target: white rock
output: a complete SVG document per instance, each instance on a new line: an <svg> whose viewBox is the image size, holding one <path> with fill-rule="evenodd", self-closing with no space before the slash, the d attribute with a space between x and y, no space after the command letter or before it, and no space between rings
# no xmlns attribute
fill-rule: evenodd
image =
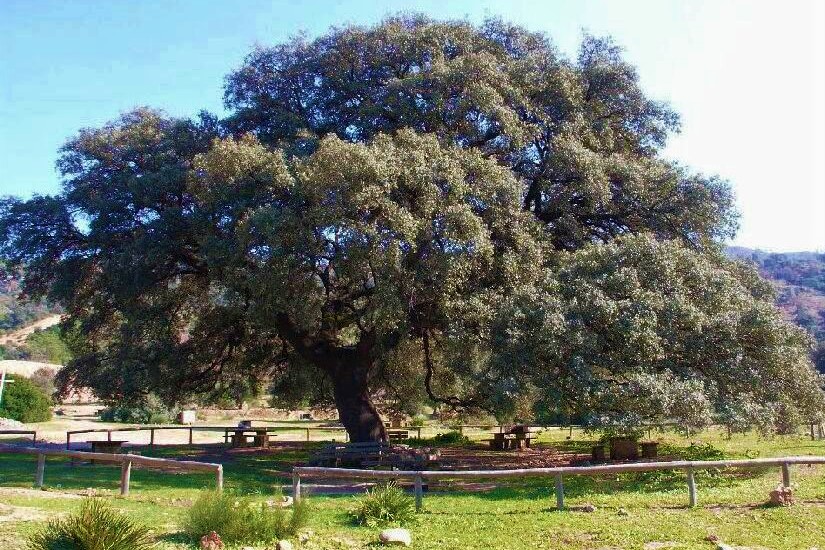
<svg viewBox="0 0 825 550"><path fill-rule="evenodd" d="M389 544L397 545L410 546L412 541L410 532L408 530L400 528L395 528L391 529L386 529L380 532L379 537L380 542L384 544L391 545Z"/></svg>
<svg viewBox="0 0 825 550"><path fill-rule="evenodd" d="M276 546L276 550L293 550L293 545L287 540L281 540L277 542Z"/></svg>

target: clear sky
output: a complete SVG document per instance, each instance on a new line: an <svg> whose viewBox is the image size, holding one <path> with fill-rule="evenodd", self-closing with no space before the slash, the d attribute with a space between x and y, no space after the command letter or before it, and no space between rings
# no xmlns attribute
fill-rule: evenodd
<svg viewBox="0 0 825 550"><path fill-rule="evenodd" d="M400 10L421 11L436 17L477 20L497 15L550 35L563 52L574 53L583 30L613 36L626 50L627 58L638 66L644 87L655 98L669 101L683 116L683 130L670 144L666 153L701 172L719 174L733 183L743 220L735 244L774 250L825 250L825 0L743 1L610 0L452 1L315 0L222 2L205 0L120 2L0 0L0 195L56 192L60 181L53 167L58 147L81 127L98 125L139 104L159 107L174 115L191 115L204 108L221 114L223 79L255 44L274 44L301 30L316 36L332 25L352 22L368 24Z"/></svg>

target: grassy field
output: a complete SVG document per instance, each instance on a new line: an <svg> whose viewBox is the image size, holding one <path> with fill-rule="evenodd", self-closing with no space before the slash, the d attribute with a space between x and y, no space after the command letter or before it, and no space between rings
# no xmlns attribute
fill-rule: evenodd
<svg viewBox="0 0 825 550"><path fill-rule="evenodd" d="M488 548L560 548L602 550L615 549L716 548L707 538L711 534L736 547L783 549L825 548L825 468L795 467L792 474L797 504L787 509L764 506L769 492L779 483L779 469L701 473L697 476L700 506L689 510L683 473L661 473L566 479L567 511L555 511L552 480L534 479L493 488L481 487L459 491L449 486L433 487L424 497L424 509L411 529L415 548L475 549ZM71 466L61 460L49 459L46 470L46 491L30 491L35 467L33 458L0 454L0 549L24 548L26 535L40 526L45 517L74 510L90 488L153 528L161 549L198 547L180 533L180 520L200 490L213 486L210 475L175 474L137 470L132 473L132 494L127 498L116 497L120 469L102 466ZM675 457L712 458L721 453L729 459L810 454L825 455L825 441L812 441L803 435L762 439L754 435L735 435L729 440L720 432L706 432L690 439L671 433L656 435L663 443L660 453ZM300 548L312 549L374 548L378 529L355 526L350 516L356 495L310 495L314 513L309 528L311 536ZM237 455L225 465L226 489L266 500L288 484L287 473L293 464L305 460L311 446L266 454ZM566 450L589 448L591 443L584 434L555 430L542 434L540 442ZM169 447L155 450L151 455L189 457L198 453L190 449ZM594 504L596 512L577 510L584 504Z"/></svg>

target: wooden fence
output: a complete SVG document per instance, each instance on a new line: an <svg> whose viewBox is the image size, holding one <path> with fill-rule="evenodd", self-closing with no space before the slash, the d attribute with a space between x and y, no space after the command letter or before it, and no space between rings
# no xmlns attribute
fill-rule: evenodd
<svg viewBox="0 0 825 550"><path fill-rule="evenodd" d="M37 455L37 464L35 478L35 486L39 488L43 486L46 456L54 456L99 462L114 463L121 463L120 494L125 496L129 494L130 477L132 467L181 472L210 472L216 476L216 489L221 492L223 488L223 468L221 464L147 457L129 454L115 454L28 447L0 444L0 453Z"/></svg>
<svg viewBox="0 0 825 550"><path fill-rule="evenodd" d="M694 471L716 468L752 468L781 467L782 486L790 487L792 465L807 464L825 464L825 456L798 456L791 457L733 460L696 461L644 462L621 464L524 469L469 471L406 471L372 470L317 467L293 467L293 496L296 501L301 498L301 480L308 477L344 479L395 480L413 480L416 508L421 510L423 495L423 481L428 480L471 479L504 479L534 477L555 478L556 507L560 510L564 509L564 476L613 474L665 470L685 470L690 507L696 506L698 502Z"/></svg>
<svg viewBox="0 0 825 550"><path fill-rule="evenodd" d="M249 429L232 426L162 426L141 426L117 428L102 428L66 431L66 450L70 449L72 442L72 436L81 434L102 433L107 434L107 440L111 442L113 433L148 431L150 435L149 446L153 447L155 443L155 435L156 431L173 430L179 430L188 431L188 445L193 445L193 435L194 431L224 432L223 440L227 444L229 432L241 429L249 430L264 430L268 432L278 432L297 431L306 433L306 441L311 441L310 435L311 431L343 431L346 440L346 430L342 427L313 427L291 426L278 426L256 427Z"/></svg>
<svg viewBox="0 0 825 550"><path fill-rule="evenodd" d="M27 436L31 436L32 440L32 445L36 447L37 441L37 432L33 430L0 430L0 435L10 435Z"/></svg>

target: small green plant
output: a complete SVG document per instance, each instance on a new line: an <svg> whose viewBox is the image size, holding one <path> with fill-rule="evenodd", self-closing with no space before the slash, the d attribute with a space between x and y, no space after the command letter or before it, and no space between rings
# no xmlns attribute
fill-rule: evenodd
<svg viewBox="0 0 825 550"><path fill-rule="evenodd" d="M359 500L353 515L357 523L361 525L373 526L390 524L397 525L404 525L412 522L415 518L415 506L414 499L394 483L394 482L378 485L364 494Z"/></svg>
<svg viewBox="0 0 825 550"><path fill-rule="evenodd" d="M124 514L112 508L100 499L88 499L83 501L78 511L67 518L52 520L46 526L29 537L27 550L147 550L155 548L148 528L137 523Z"/></svg>
<svg viewBox="0 0 825 550"><path fill-rule="evenodd" d="M224 543L250 543L267 542L292 536L307 523L310 514L305 500L293 504L291 511L276 505L271 507L264 503L257 503L246 497L234 496L228 493L203 492L190 509L185 520L184 531L191 537L196 540L215 531ZM280 498L276 497L274 502L279 502Z"/></svg>

